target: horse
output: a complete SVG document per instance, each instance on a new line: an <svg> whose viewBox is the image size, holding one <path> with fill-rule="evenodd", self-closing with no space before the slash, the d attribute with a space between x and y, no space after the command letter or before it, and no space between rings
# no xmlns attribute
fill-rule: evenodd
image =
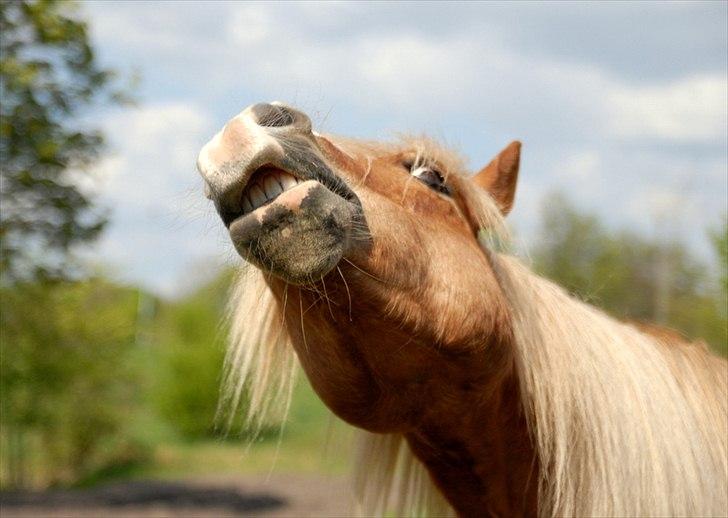
<svg viewBox="0 0 728 518"><path fill-rule="evenodd" d="M197 164L208 198L212 200L244 265L230 301L230 345L225 362L223 406L236 409L245 396L249 426L259 426L286 413L299 363L318 396L334 414L361 431L355 488L361 511L366 515L505 516L722 516L728 515L728 362L710 353L704 342L689 342L673 331L616 320L537 275L510 252L505 217L513 207L522 144L513 141L473 176L455 153L425 137L404 138L394 143L372 142L316 133L307 114L281 102L253 104L231 120L201 149Z"/></svg>

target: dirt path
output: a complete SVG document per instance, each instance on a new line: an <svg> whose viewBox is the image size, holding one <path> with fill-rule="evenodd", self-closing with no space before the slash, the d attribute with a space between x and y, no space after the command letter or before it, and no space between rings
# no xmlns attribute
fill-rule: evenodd
<svg viewBox="0 0 728 518"><path fill-rule="evenodd" d="M180 481L139 481L115 483L82 490L58 490L35 493L8 492L0 493L0 510L3 518L18 517L78 518L105 517L121 518L178 517L210 518L215 517L343 517L351 514L351 492L346 479L309 475L274 474L266 481L265 477L211 478Z"/></svg>

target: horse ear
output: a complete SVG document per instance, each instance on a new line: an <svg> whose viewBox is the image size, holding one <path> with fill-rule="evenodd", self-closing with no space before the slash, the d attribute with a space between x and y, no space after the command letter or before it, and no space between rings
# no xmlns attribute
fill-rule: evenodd
<svg viewBox="0 0 728 518"><path fill-rule="evenodd" d="M486 166L475 175L472 179L476 184L488 191L498 204L503 215L509 214L513 204L519 168L521 143L518 141L513 141L505 148Z"/></svg>

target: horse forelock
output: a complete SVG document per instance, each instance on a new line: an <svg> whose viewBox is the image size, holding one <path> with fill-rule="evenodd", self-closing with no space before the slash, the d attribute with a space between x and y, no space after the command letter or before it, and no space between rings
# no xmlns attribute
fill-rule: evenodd
<svg viewBox="0 0 728 518"><path fill-rule="evenodd" d="M439 164L447 172L453 172L457 174L466 174L465 160L457 153L427 135L398 134L396 141L390 143L360 139L349 138L325 134L325 138L334 143L338 148L352 157L363 159L373 156L379 156L406 152L411 153L415 162L421 161L430 164Z"/></svg>

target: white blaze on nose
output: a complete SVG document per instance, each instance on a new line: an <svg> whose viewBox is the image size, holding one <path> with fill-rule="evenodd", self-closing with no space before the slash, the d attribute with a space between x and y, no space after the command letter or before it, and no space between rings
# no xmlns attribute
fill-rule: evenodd
<svg viewBox="0 0 728 518"><path fill-rule="evenodd" d="M241 178L253 172L249 168L250 164L273 163L279 162L284 155L284 151L280 143L267 132L265 128L258 125L250 110L246 109L227 123L201 150L197 162L199 172L210 186L213 192L224 192L241 183Z"/></svg>

